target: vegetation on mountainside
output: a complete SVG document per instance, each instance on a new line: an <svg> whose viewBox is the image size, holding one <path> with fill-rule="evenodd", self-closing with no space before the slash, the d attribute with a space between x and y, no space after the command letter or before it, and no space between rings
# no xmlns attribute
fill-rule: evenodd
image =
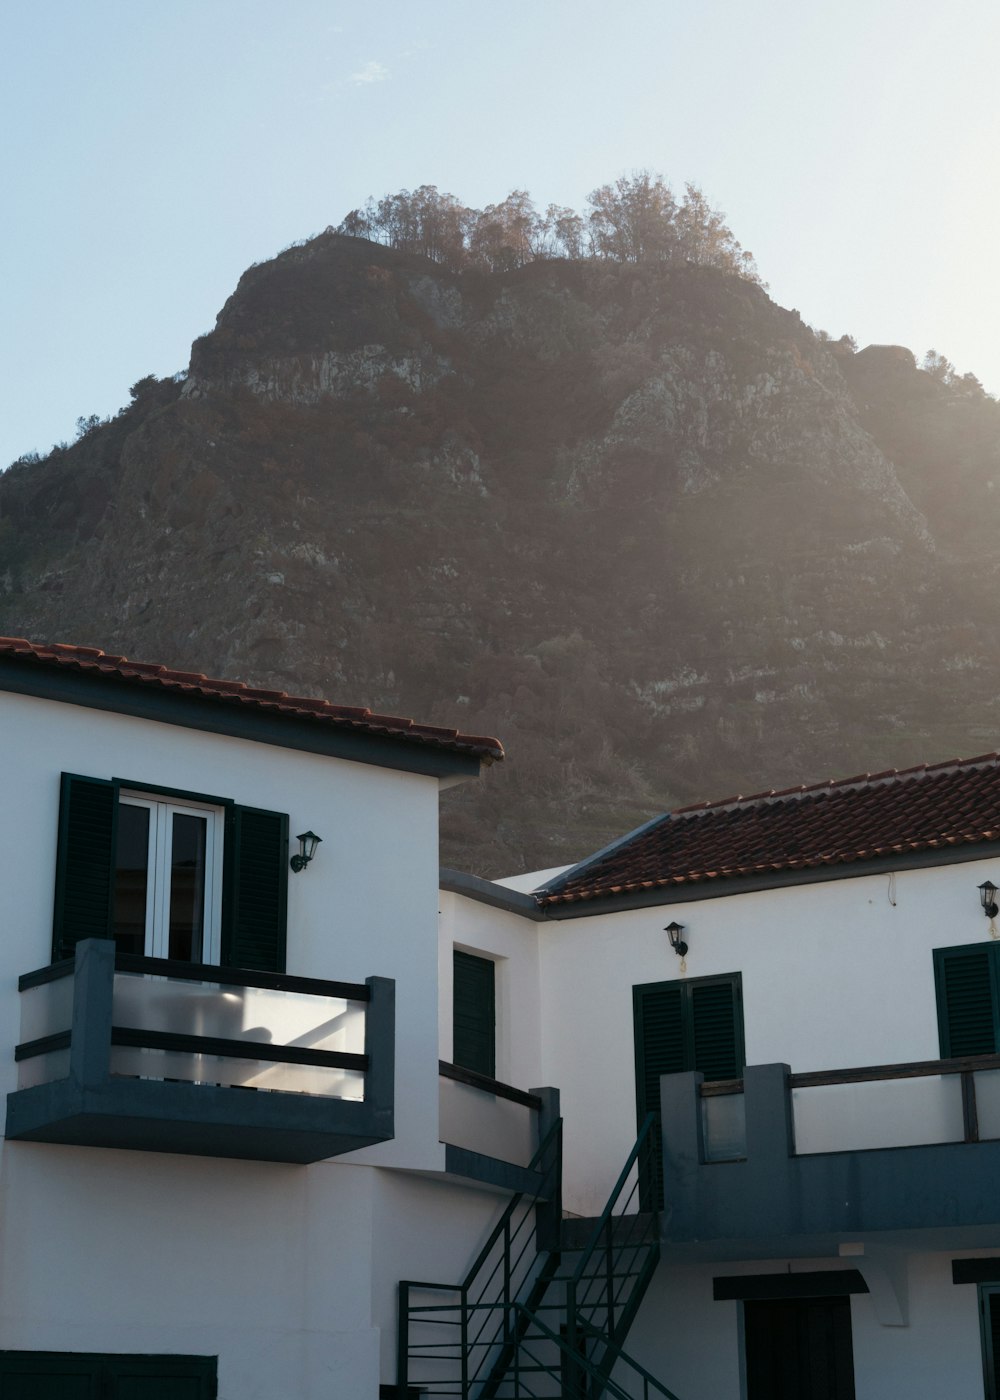
<svg viewBox="0 0 1000 1400"><path fill-rule="evenodd" d="M508 271L539 259L592 257L617 262L656 262L679 266L691 264L715 267L761 284L752 254L743 250L719 210L712 209L700 188L689 182L679 202L661 175L644 170L599 187L589 195L585 215L553 203L539 213L526 190L513 190L504 201L481 210L465 207L455 196L428 185L384 196L348 213L335 231L423 255L455 271L474 266L491 271Z"/></svg>
<svg viewBox="0 0 1000 1400"><path fill-rule="evenodd" d="M509 270L468 259L459 274L415 245L399 249L330 231L246 272L210 334L194 344L188 384L148 377L132 387L132 404L108 423L83 419L79 441L0 475L0 632L102 645L105 649L501 737L510 757L483 782L450 792L441 814L444 861L490 875L571 860L673 803L996 747L999 719L996 531L1000 528L1000 406L939 357L830 339L733 272L627 251L533 257Z"/></svg>

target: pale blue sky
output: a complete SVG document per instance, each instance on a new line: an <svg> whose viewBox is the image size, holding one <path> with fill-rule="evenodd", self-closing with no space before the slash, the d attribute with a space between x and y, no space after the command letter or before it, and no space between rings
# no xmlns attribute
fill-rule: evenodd
<svg viewBox="0 0 1000 1400"><path fill-rule="evenodd" d="M632 169L651 167L677 186L695 179L754 255L775 299L831 333L937 349L1000 393L1000 281L997 270L1000 8L993 0L545 0L283 0L6 0L0 6L0 174L7 212L0 228L0 468L22 452L73 437L77 415L115 413L136 378L184 368L192 339L208 330L245 267L334 222L368 195L429 183L480 206L526 187L541 206L553 201L582 208L593 187Z"/></svg>

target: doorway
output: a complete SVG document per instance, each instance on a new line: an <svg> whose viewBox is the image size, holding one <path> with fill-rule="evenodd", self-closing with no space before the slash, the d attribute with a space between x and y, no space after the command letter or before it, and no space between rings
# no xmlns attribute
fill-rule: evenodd
<svg viewBox="0 0 1000 1400"><path fill-rule="evenodd" d="M855 1400L850 1301L848 1295L747 1301L743 1304L747 1387L747 1400Z"/></svg>

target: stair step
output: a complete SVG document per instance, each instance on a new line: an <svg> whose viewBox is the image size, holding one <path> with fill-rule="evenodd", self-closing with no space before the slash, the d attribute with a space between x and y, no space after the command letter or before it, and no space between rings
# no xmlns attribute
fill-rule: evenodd
<svg viewBox="0 0 1000 1400"><path fill-rule="evenodd" d="M561 1245L563 1252L579 1252L588 1245L598 1224L598 1217L586 1218L564 1219L562 1223L561 1238ZM652 1212L612 1216L611 1240L618 1245L622 1234L642 1231L647 1233L651 1239L656 1238L659 1232L659 1218Z"/></svg>
<svg viewBox="0 0 1000 1400"><path fill-rule="evenodd" d="M637 1269L612 1274L612 1281L617 1282L640 1276L645 1270ZM604 1273L584 1275L576 1282L580 1283L595 1282L606 1283L608 1276ZM551 1281L554 1284L571 1282L571 1276L555 1275Z"/></svg>

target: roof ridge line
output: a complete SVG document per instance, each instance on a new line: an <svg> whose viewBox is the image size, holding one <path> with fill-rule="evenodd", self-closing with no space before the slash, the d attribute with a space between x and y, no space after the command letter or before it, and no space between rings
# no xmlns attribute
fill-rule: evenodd
<svg viewBox="0 0 1000 1400"><path fill-rule="evenodd" d="M779 801L798 800L828 792L843 792L890 785L898 782L950 771L973 771L978 768L986 768L1000 763L1000 752L994 751L967 759L955 758L932 764L918 764L905 769L888 769L875 773L860 774L841 779L834 779L745 795L737 795L713 801L706 801L674 809L665 815L675 818L685 819L716 811L728 811L752 805L773 805Z"/></svg>
<svg viewBox="0 0 1000 1400"><path fill-rule="evenodd" d="M604 847L568 868L553 880L536 888L531 894L541 901L563 884L602 860L620 848L659 824L669 822L674 814L668 811L653 817L627 833L615 839Z"/></svg>

